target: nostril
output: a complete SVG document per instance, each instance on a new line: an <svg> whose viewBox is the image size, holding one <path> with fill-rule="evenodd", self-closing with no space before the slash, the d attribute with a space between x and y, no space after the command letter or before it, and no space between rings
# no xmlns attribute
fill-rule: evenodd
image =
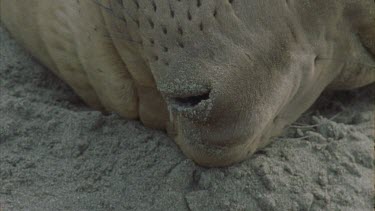
<svg viewBox="0 0 375 211"><path fill-rule="evenodd" d="M210 92L209 92L202 94L193 96L183 97L178 97L172 98L173 103L179 106L184 107L194 107L198 105L201 102L205 100L208 100L210 96Z"/></svg>
<svg viewBox="0 0 375 211"><path fill-rule="evenodd" d="M214 96L210 89L206 88L207 89L193 90L175 91L173 94L166 97L170 117L170 121L173 122L173 117L177 116L185 118L196 121L201 121L205 122L207 119L212 109L213 105L213 100Z"/></svg>

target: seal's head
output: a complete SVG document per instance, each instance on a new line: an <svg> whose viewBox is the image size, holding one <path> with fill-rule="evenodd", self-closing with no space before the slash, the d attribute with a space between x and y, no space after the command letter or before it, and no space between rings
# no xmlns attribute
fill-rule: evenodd
<svg viewBox="0 0 375 211"><path fill-rule="evenodd" d="M283 14L292 14L285 2L273 1L272 7L261 1L244 1L209 0L205 1L156 1L152 4L147 1L140 1L139 7L143 14L139 26L147 57L158 88L166 100L170 114L170 120L174 129L175 140L185 154L201 165L210 166L224 166L243 160L259 148L267 144L271 137L280 132L285 125L293 121L306 109L310 106L324 88L330 79L322 76L316 66L315 54L307 50L308 42L299 36L298 26L293 24L292 18Z"/></svg>

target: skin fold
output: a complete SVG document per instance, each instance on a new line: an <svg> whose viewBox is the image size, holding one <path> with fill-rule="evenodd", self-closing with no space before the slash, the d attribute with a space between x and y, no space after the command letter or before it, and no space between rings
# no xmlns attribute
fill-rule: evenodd
<svg viewBox="0 0 375 211"><path fill-rule="evenodd" d="M257 150L265 146L289 124L296 120L318 97L324 89L352 89L375 82L375 3L371 0L339 0L335 1L317 0L266 0L262 1L248 0L66 0L0 0L0 12L1 22L12 34L37 59L73 88L76 93L89 105L99 110L116 112L127 118L138 119L146 126L166 130L185 154L199 164L206 166L225 166L244 160Z"/></svg>

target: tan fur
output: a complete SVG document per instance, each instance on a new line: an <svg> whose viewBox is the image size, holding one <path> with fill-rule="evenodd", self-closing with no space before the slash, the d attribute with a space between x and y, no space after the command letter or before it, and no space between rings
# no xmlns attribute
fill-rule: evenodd
<svg viewBox="0 0 375 211"><path fill-rule="evenodd" d="M348 1L325 1L321 0L285 1L205 0L199 1L97 0L0 0L0 13L1 21L17 40L29 50L32 55L72 87L77 94L89 105L100 110L114 111L127 118L140 119L146 126L167 130L186 155L205 166L224 166L243 160L265 145L310 106L325 88L344 89L359 87L373 82L375 69L375 6L372 0Z"/></svg>

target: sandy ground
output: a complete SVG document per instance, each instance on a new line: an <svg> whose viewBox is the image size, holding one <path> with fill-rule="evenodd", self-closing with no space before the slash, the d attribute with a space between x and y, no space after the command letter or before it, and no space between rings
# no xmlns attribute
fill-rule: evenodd
<svg viewBox="0 0 375 211"><path fill-rule="evenodd" d="M36 62L0 28L0 210L194 210L354 210L358 211L373 210L374 202L374 105L375 85L348 92L327 93L279 138L273 144L242 163L226 168L202 168L187 159L165 133L145 128L141 123L124 119L115 114L104 114L90 109L60 80Z"/></svg>

